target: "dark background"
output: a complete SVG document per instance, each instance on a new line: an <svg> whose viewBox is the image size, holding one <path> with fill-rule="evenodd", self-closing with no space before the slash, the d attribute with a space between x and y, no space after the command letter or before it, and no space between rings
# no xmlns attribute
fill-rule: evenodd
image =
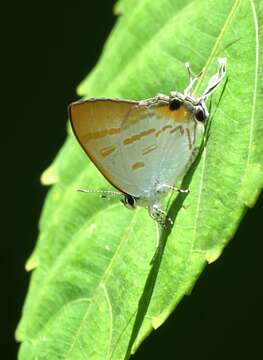
<svg viewBox="0 0 263 360"><path fill-rule="evenodd" d="M1 241L1 259L3 282L1 298L3 312L1 341L1 359L16 359L17 345L14 340L14 331L21 314L22 305L27 291L29 276L24 269L24 264L35 244L38 232L38 220L47 189L41 186L39 180L40 174L51 162L63 143L66 135L67 104L76 98L75 89L77 85L96 63L104 42L116 20L112 11L113 1L99 0L101 1L75 1L68 4L53 1L37 2L29 1L19 8L13 3L2 15L3 37L1 56L4 61L2 68L2 89L7 99L2 98L1 124L2 188L2 203L3 237ZM190 359L195 358L212 359L248 358L253 359L262 358L262 249L262 196L257 205L247 213L235 237L219 260L207 268L199 280L191 295L185 298L167 322L147 339L134 357L135 360L164 358L169 359L179 358Z"/></svg>

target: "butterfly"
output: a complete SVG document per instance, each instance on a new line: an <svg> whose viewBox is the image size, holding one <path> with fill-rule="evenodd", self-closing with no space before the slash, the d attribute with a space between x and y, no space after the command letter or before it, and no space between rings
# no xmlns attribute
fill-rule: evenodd
<svg viewBox="0 0 263 360"><path fill-rule="evenodd" d="M159 94L154 97L138 101L134 100L97 98L74 102L69 105L69 115L73 131L78 141L90 159L109 182L123 195L122 201L128 208L134 208L138 205L147 207L151 217L164 227L168 224L166 214L161 205L161 200L170 190L187 191L175 187L176 182L183 177L198 154L196 143L199 134L204 132L204 127L209 115L206 102L222 81L226 73L226 58L219 58L217 71L210 79L206 88L200 97L191 96L194 86L203 72L194 77L187 62L185 65L189 76L189 83L183 93L172 91L169 95ZM80 190L86 192L90 190Z"/></svg>

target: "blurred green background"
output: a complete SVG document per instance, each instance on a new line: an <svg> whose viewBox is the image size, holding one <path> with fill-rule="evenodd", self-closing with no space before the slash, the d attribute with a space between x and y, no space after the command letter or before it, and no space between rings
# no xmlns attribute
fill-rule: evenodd
<svg viewBox="0 0 263 360"><path fill-rule="evenodd" d="M4 90L9 99L2 103L2 132L1 145L2 165L6 165L2 173L2 179L7 181L2 187L3 233L1 243L1 261L4 286L1 293L3 315L0 359L16 359L17 345L14 340L14 331L20 316L30 277L24 270L24 264L36 242L38 221L47 189L41 186L39 180L40 174L51 162L63 143L66 135L67 104L77 98L75 88L95 64L102 49L103 44L116 20L112 10L114 0L100 0L98 1L75 1L62 3L50 1L38 2L29 1L18 6L12 3L3 19L6 50L2 51L2 57L7 63L1 68L6 84ZM262 218L263 208L262 195L256 206L247 213L235 237L218 261L208 267L199 280L191 295L185 298L168 321L147 339L134 357L135 360L167 358L201 359L259 358L262 354L262 302L263 298L262 263L263 244L262 237Z"/></svg>

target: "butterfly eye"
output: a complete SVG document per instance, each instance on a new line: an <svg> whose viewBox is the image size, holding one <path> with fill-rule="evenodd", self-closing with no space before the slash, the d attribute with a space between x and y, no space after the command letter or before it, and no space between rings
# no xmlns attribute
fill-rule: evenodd
<svg viewBox="0 0 263 360"><path fill-rule="evenodd" d="M195 114L196 119L200 122L204 122L206 118L204 111L202 109L198 109Z"/></svg>
<svg viewBox="0 0 263 360"><path fill-rule="evenodd" d="M178 110L180 108L181 104L182 104L180 100L176 99L174 99L170 101L169 104L169 108L171 111Z"/></svg>

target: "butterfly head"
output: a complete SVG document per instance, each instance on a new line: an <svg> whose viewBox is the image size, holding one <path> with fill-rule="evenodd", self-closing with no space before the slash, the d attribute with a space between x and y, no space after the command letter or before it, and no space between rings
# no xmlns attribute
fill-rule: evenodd
<svg viewBox="0 0 263 360"><path fill-rule="evenodd" d="M193 115L193 119L198 123L205 123L209 115L208 108L207 110L206 102L210 95L215 91L222 81L225 75L226 71L226 58L221 58L217 60L219 64L218 70L210 79L206 88L203 93L200 97L195 97L191 95L193 88L197 81L201 76L203 72L201 72L196 76L194 77L191 71L188 63L185 64L189 77L189 84L183 93L177 92L171 92L169 102L169 109L172 111L178 110L183 106L187 114L191 113Z"/></svg>

